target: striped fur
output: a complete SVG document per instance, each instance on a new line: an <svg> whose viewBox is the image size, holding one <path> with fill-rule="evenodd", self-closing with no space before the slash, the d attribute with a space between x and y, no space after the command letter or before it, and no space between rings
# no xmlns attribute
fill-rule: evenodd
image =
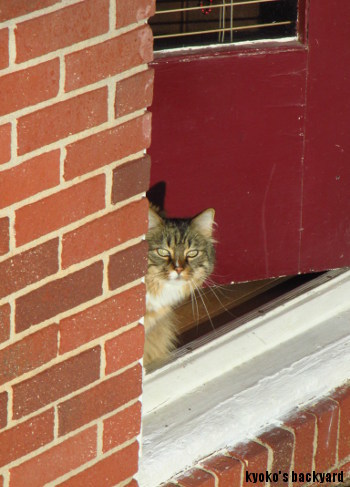
<svg viewBox="0 0 350 487"><path fill-rule="evenodd" d="M148 259L148 271L146 277L146 306L145 325L146 337L144 357L144 363L146 367L158 365L169 357L176 344L176 327L173 320L173 309L200 287L213 270L215 259L213 232L215 210L209 209L190 219L170 219L166 218L152 208L149 209L149 228L146 238L149 246Z"/></svg>

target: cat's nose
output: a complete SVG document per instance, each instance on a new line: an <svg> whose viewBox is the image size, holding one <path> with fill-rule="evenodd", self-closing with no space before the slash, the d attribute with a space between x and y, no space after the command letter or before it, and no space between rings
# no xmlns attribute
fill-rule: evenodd
<svg viewBox="0 0 350 487"><path fill-rule="evenodd" d="M176 269L174 270L178 273L176 274L180 274L183 270L183 267L179 266L178 266L174 268Z"/></svg>

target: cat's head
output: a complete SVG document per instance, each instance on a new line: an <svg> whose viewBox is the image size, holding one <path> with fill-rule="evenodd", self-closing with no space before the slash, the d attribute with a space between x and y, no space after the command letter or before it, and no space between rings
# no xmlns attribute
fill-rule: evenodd
<svg viewBox="0 0 350 487"><path fill-rule="evenodd" d="M176 285L188 283L192 290L201 285L213 270L215 259L213 232L215 211L209 208L193 218L187 219L170 219L162 217L150 207L149 214L149 229L146 237L149 246L148 259L148 274L149 278L172 282Z"/></svg>

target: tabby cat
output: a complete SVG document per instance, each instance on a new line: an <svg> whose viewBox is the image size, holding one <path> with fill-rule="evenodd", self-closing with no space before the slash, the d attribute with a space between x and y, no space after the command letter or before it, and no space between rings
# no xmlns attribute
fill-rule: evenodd
<svg viewBox="0 0 350 487"><path fill-rule="evenodd" d="M146 298L145 330L146 334L144 358L144 364L147 370L150 364L157 365L169 357L176 344L176 331L173 319L173 308L192 294L196 289L200 287L213 270L215 258L213 231L215 210L208 209L191 219L167 219L151 206L149 212L149 225L146 237L149 246L148 257L148 269L145 280L147 293Z"/></svg>

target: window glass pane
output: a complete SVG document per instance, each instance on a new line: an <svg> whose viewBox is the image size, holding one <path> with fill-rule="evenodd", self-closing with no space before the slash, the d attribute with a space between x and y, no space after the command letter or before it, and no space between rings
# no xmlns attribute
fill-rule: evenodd
<svg viewBox="0 0 350 487"><path fill-rule="evenodd" d="M194 47L230 43L248 40L255 40L270 39L296 36L297 6L297 0L157 0L156 5L156 15L149 21L153 30L155 41L155 50L189 47Z"/></svg>

